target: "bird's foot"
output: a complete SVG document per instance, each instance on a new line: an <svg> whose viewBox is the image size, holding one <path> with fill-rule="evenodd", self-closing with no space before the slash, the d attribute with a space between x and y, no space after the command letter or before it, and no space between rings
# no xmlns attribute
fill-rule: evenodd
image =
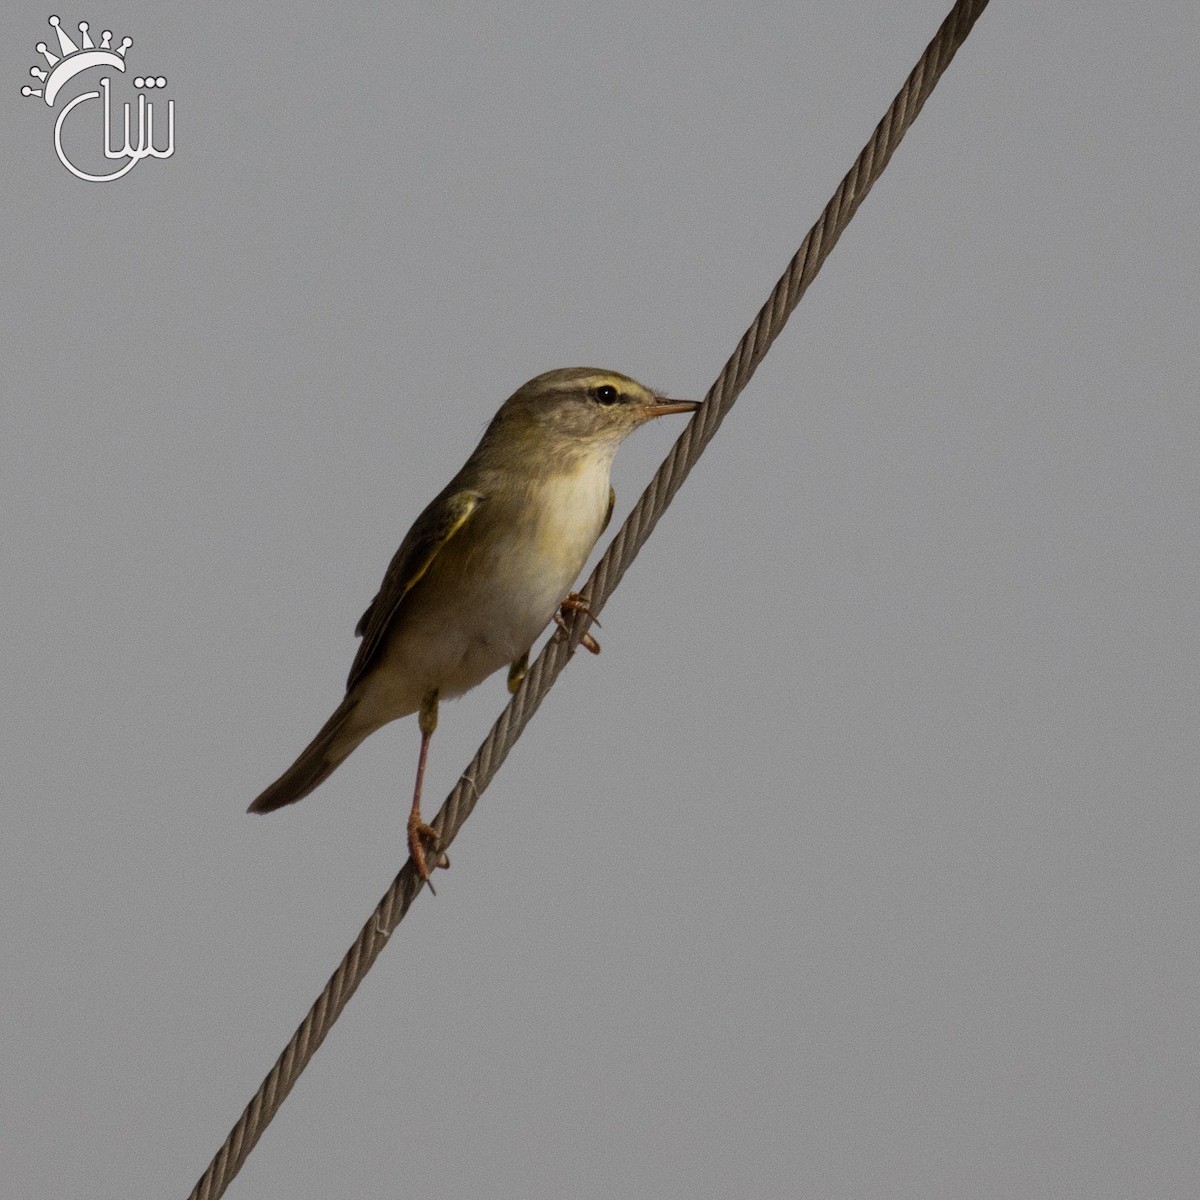
<svg viewBox="0 0 1200 1200"><path fill-rule="evenodd" d="M580 644L593 654L599 654L601 649L600 644L586 631L580 636ZM569 637L570 631L568 626L561 613L555 613L554 621L565 637Z"/></svg>
<svg viewBox="0 0 1200 1200"><path fill-rule="evenodd" d="M431 892L434 891L431 881L431 873L426 856L426 842L432 851L437 851L439 840L437 832L421 819L419 811L414 809L410 814L407 829L408 846L411 857L419 875L430 887ZM450 863L448 855L442 851L436 859L435 866L441 869L449 869Z"/></svg>
<svg viewBox="0 0 1200 1200"><path fill-rule="evenodd" d="M562 602L554 618L555 622L565 635L569 634L566 618L568 614L582 613L591 618L592 622L599 628L600 623L592 614L586 598L577 592L570 592ZM599 654L601 649L599 644L588 631L584 631L580 638L580 644L592 654Z"/></svg>
<svg viewBox="0 0 1200 1200"><path fill-rule="evenodd" d="M601 623L592 614L588 601L581 593L572 591L564 599L560 605L560 610L564 615L568 613L581 612L592 618L593 622L599 627Z"/></svg>

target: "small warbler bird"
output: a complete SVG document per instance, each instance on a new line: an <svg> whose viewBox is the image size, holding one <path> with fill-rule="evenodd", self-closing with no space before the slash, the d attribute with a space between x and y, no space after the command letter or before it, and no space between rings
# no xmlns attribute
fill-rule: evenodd
<svg viewBox="0 0 1200 1200"><path fill-rule="evenodd" d="M424 842L437 852L436 833L420 816L421 791L430 739L437 723L439 700L461 695L507 664L509 689L515 692L525 674L531 645L552 618L562 624L561 610L586 610L586 605L570 588L611 517L615 496L610 484L610 467L619 444L637 427L658 416L695 411L697 402L670 400L622 374L590 368L564 368L541 374L521 387L501 406L466 464L417 519L392 559L378 593L355 628L362 641L350 670L345 698L293 765L250 805L250 812L265 813L302 799L322 783L367 736L392 720L418 712L421 739L414 793L407 828L409 852L423 880L430 880ZM600 649L586 634L584 644L595 653ZM449 866L443 854L435 864Z"/></svg>

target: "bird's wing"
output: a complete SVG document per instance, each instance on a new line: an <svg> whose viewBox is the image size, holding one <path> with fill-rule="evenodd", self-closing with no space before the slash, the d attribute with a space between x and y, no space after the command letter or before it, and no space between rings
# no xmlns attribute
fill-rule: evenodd
<svg viewBox="0 0 1200 1200"><path fill-rule="evenodd" d="M609 499L604 520L597 538L605 532L611 521L615 505L615 490L610 484L609 493Z"/></svg>
<svg viewBox="0 0 1200 1200"><path fill-rule="evenodd" d="M378 593L360 619L354 632L363 638L347 679L347 691L362 678L392 625L408 592L425 574L441 549L462 529L484 498L479 491L461 490L440 494L420 515L392 559Z"/></svg>

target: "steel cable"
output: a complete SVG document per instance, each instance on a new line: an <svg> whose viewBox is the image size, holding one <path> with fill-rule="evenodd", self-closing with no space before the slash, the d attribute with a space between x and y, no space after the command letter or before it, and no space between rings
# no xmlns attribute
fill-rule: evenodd
<svg viewBox="0 0 1200 1200"><path fill-rule="evenodd" d="M986 6L988 0L960 0L953 7L708 392L705 399L614 538L583 589L592 615L598 615L838 240ZM215 1200L222 1196L395 929L424 885L410 859L400 871L193 1190L189 1200ZM571 619L569 636L554 635L530 667L521 686L494 725L432 822L443 848L450 845L575 650L589 622L588 614L578 613Z"/></svg>

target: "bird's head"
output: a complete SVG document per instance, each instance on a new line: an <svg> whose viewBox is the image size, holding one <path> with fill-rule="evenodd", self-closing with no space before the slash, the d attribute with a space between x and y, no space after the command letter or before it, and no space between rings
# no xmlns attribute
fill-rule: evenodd
<svg viewBox="0 0 1200 1200"><path fill-rule="evenodd" d="M691 412L700 407L697 402L670 399L623 374L592 368L562 368L543 373L524 384L504 404L494 418L486 440L500 439L505 443L521 445L547 458L572 457L581 454L612 454L621 441L636 428L654 418L668 414Z"/></svg>

